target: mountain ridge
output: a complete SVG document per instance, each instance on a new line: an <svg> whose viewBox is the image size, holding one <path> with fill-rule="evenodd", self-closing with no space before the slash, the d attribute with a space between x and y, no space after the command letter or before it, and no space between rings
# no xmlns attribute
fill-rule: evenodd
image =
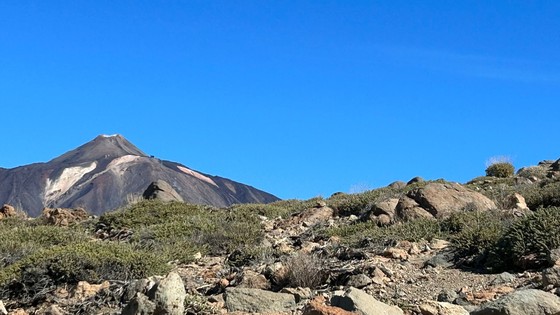
<svg viewBox="0 0 560 315"><path fill-rule="evenodd" d="M186 202L224 207L237 203L266 203L280 200L276 196L247 185L225 178L209 175L189 168L181 163L159 159L149 156L122 136L118 134L109 136L100 135L90 141L47 162L30 164L8 169L0 169L0 203L14 204L32 216L39 215L44 207L85 207L90 213L99 214L114 209L126 204L127 200L141 195L151 182L158 180L167 181L182 197Z"/></svg>

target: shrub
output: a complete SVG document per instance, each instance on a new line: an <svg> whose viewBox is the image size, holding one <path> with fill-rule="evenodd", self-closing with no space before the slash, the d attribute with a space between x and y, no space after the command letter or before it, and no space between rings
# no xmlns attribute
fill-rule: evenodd
<svg viewBox="0 0 560 315"><path fill-rule="evenodd" d="M0 229L0 267L5 267L41 249L49 248L56 245L64 245L83 241L87 239L87 233L78 227L67 228L41 225L33 225L29 223L21 222L14 224L12 222L7 224L1 224Z"/></svg>
<svg viewBox="0 0 560 315"><path fill-rule="evenodd" d="M83 280L90 282L98 282L103 279L124 280L147 277L153 275L166 273L170 268L165 258L152 252L135 249L130 244L122 243L88 241L64 246L54 246L45 250L40 250L17 262L5 268L0 271L0 283L5 283L10 280L20 280L29 272L38 273L49 277L56 283L76 283Z"/></svg>
<svg viewBox="0 0 560 315"><path fill-rule="evenodd" d="M551 250L560 247L560 235L558 232L560 229L560 207L551 207L549 208L543 208L526 217L516 221L507 229L493 250L494 254L494 259L491 263L490 267L496 270L512 268L523 269L541 267L545 266L547 262L546 258Z"/></svg>
<svg viewBox="0 0 560 315"><path fill-rule="evenodd" d="M512 163L508 162L497 162L499 163L494 163L487 167L486 171L486 175L494 177L505 178L513 176L514 174L515 169Z"/></svg>
<svg viewBox="0 0 560 315"><path fill-rule="evenodd" d="M354 224L330 228L318 232L325 237L330 237L335 236L341 238L341 243L353 246L372 246L382 248L387 244L405 240L409 241L430 240L434 238L439 238L444 237L439 222L433 219L419 219L400 223L385 227L380 227L374 222L361 222Z"/></svg>
<svg viewBox="0 0 560 315"><path fill-rule="evenodd" d="M326 275L324 271L324 264L318 256L314 254L298 253L287 258L284 263L285 269L284 277L278 282L282 282L289 287L305 287L313 289L322 284Z"/></svg>
<svg viewBox="0 0 560 315"><path fill-rule="evenodd" d="M530 187L520 193L525 197L527 205L530 209L536 210L540 207L560 207L560 182L555 182L545 181L539 186L534 186Z"/></svg>
<svg viewBox="0 0 560 315"><path fill-rule="evenodd" d="M259 206L233 207L229 209L218 209L205 206L191 205L180 203L163 203L156 201L144 201L124 209L104 214L100 219L100 223L109 229L131 229L133 237L128 241L137 248L157 252L171 260L177 260L184 262L192 261L192 255L198 251L203 253L222 254L238 249L242 249L257 246L264 237L257 211L252 211ZM265 207L261 209L271 209Z"/></svg>
<svg viewBox="0 0 560 315"><path fill-rule="evenodd" d="M508 224L508 220L499 213L495 211L468 211L466 212L456 212L442 222L442 229L449 233L455 258L463 264L473 266L480 266L484 265L492 248L496 245L502 236Z"/></svg>

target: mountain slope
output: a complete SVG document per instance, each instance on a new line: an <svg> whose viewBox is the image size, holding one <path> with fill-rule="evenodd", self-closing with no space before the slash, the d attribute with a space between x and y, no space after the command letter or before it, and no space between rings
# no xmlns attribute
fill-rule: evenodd
<svg viewBox="0 0 560 315"><path fill-rule="evenodd" d="M46 163L38 163L10 169L0 169L0 203L8 203L22 209L32 216L38 216L44 207L83 207L96 215L126 204L128 200L138 198L151 182L161 179L169 183L187 203L206 204L222 207L237 203L266 203L278 200L275 196L249 186L224 178L200 173L176 162L161 160L147 155L119 134L113 136L98 136L93 140Z"/></svg>

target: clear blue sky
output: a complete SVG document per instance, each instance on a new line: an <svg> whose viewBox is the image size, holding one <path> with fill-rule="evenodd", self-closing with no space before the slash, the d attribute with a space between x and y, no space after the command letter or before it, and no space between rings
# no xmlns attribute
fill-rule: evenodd
<svg viewBox="0 0 560 315"><path fill-rule="evenodd" d="M406 180L418 175L428 179L442 178L462 182L483 174L486 160L495 155L509 156L517 167L532 165L544 159L559 159L560 152L557 140L560 114L560 1L139 1L44 1L0 0L0 104L2 124L0 166L7 168L35 162L47 161L102 134L120 133L147 153L184 164L196 170L237 180L286 198L308 198L384 186L395 180Z"/></svg>

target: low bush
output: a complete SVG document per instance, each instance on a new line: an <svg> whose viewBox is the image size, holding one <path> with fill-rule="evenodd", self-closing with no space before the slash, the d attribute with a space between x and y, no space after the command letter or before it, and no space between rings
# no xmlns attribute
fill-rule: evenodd
<svg viewBox="0 0 560 315"><path fill-rule="evenodd" d="M16 300L21 304L36 304L44 299L47 293L53 290L58 284L65 283L74 284L82 280L98 284L101 280L129 280L135 278L143 278L154 275L161 275L166 273L171 269L165 258L153 252L135 249L131 245L124 243L86 241L67 245L57 245L43 250L39 250L20 260L0 270L0 298Z"/></svg>
<svg viewBox="0 0 560 315"><path fill-rule="evenodd" d="M532 214L516 221L505 231L500 239L496 244L493 250L493 261L491 261L489 267L497 271L511 268L524 270L525 269L542 267L547 264L547 257L551 250L560 247L560 213L560 207L540 208Z"/></svg>
<svg viewBox="0 0 560 315"><path fill-rule="evenodd" d="M514 174L515 169L512 163L508 162L496 162L498 163L494 163L487 167L486 171L486 175L489 176L503 178L512 177Z"/></svg>
<svg viewBox="0 0 560 315"><path fill-rule="evenodd" d="M560 181L544 181L539 185L532 186L520 192L525 197L526 203L530 209L535 210L541 207L545 208L548 207L560 207Z"/></svg>
<svg viewBox="0 0 560 315"><path fill-rule="evenodd" d="M490 253L502 237L505 230L510 223L508 219L496 211L467 211L463 212L456 212L442 222L442 229L448 233L454 252L455 257L461 264L478 267L485 264Z"/></svg>
<svg viewBox="0 0 560 315"><path fill-rule="evenodd" d="M405 240L410 241L431 240L434 238L440 238L445 237L441 229L440 222L433 219L419 219L400 223L385 227L380 227L374 222L364 222L325 229L318 233L324 237L336 237L340 238L342 243L351 246L372 246L382 248L387 244Z"/></svg>
<svg viewBox="0 0 560 315"><path fill-rule="evenodd" d="M326 275L323 268L323 263L320 257L314 254L298 253L285 259L284 263L285 271L283 279L279 279L279 281L288 287L305 287L313 289L322 284L325 279Z"/></svg>

